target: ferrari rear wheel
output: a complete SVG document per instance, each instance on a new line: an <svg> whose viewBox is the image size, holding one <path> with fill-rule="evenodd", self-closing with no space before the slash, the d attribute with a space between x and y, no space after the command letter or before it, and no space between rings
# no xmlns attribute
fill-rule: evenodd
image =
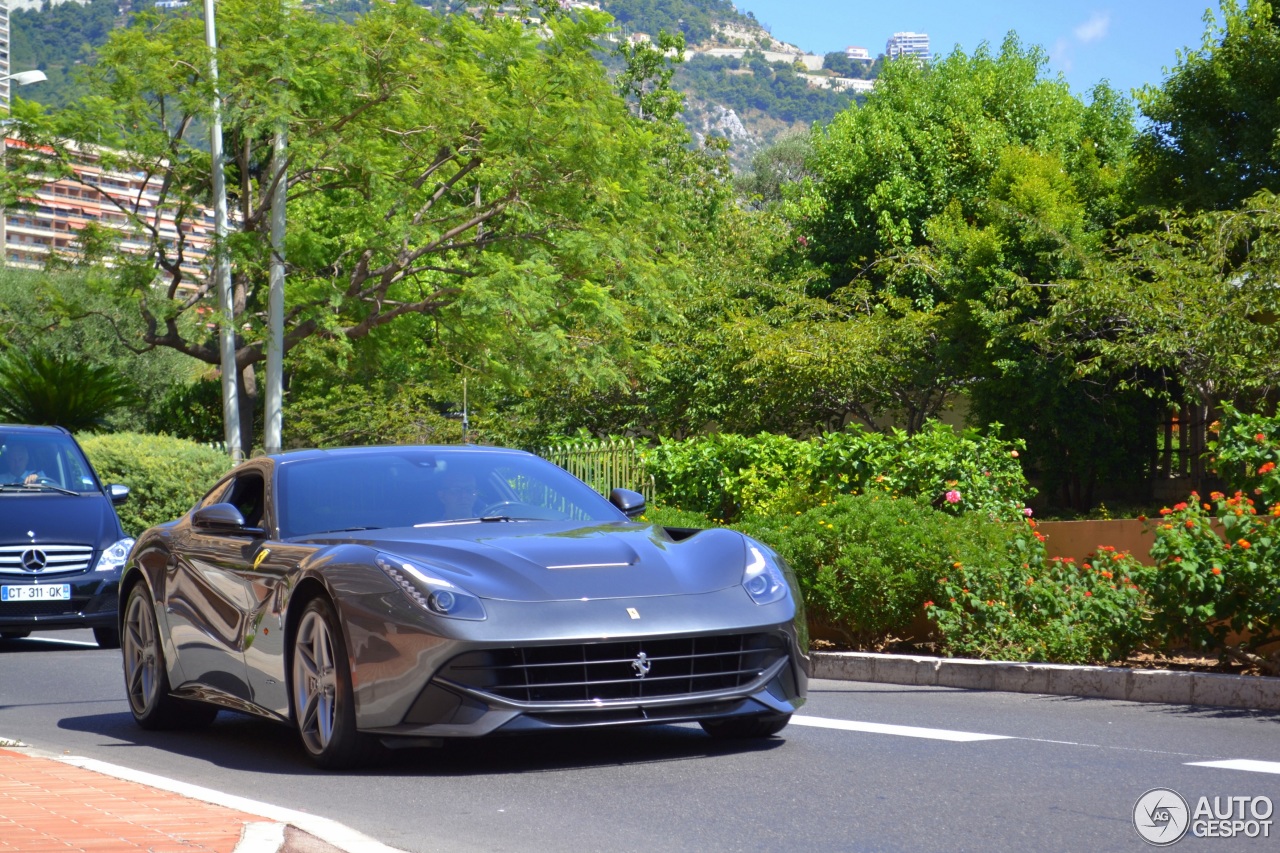
<svg viewBox="0 0 1280 853"><path fill-rule="evenodd" d="M307 604L299 621L292 659L291 680L295 721L304 746L315 763L323 767L338 768L350 767L369 757L376 750L372 739L361 735L356 728L355 709L350 668L338 619L330 602L324 598L315 598Z"/></svg>
<svg viewBox="0 0 1280 853"><path fill-rule="evenodd" d="M198 727L210 724L219 712L216 706L180 700L172 696L155 614L146 585L140 583L131 588L125 608L124 630L121 639L126 690L131 711L138 726L150 730L184 727Z"/></svg>
<svg viewBox="0 0 1280 853"><path fill-rule="evenodd" d="M791 714L769 714L763 715L702 720L699 724L707 734L715 738L732 739L746 739L771 737L781 731L790 722Z"/></svg>

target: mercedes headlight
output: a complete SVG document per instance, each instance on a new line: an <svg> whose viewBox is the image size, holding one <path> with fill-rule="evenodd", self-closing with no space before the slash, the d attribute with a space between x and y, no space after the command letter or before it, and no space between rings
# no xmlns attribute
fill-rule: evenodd
<svg viewBox="0 0 1280 853"><path fill-rule="evenodd" d="M479 621L486 619L486 613L480 600L475 596L448 581L430 575L426 569L402 558L380 552L376 558L377 565L419 606L435 615L466 620Z"/></svg>
<svg viewBox="0 0 1280 853"><path fill-rule="evenodd" d="M742 585L756 603L762 605L776 602L788 597L789 588L783 573L774 559L755 545L750 545L749 552L751 559L744 572Z"/></svg>
<svg viewBox="0 0 1280 853"><path fill-rule="evenodd" d="M95 567L95 571L118 571L122 569L135 542L135 538L127 537L116 542L104 550L99 558Z"/></svg>

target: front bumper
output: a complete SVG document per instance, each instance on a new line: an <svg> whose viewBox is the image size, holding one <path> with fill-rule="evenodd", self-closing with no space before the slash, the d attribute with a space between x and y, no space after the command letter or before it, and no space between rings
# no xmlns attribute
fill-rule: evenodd
<svg viewBox="0 0 1280 853"><path fill-rule="evenodd" d="M82 628L116 628L118 623L119 573L84 573L72 576L35 578L0 576L0 585L12 587L37 584L66 583L70 585L70 599L58 601L0 601L0 631L13 630L31 631Z"/></svg>

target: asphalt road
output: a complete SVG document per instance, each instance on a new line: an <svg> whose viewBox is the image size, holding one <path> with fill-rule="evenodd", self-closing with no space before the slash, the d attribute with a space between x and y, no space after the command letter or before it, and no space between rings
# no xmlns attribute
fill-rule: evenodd
<svg viewBox="0 0 1280 853"><path fill-rule="evenodd" d="M0 643L0 737L16 738L44 751L81 755L327 817L404 851L904 851L1147 850L1133 823L1135 802L1151 788L1172 788L1195 810L1201 797L1222 809L1263 809L1262 796L1280 807L1280 714L1027 695L816 680L803 715L774 740L739 744L713 741L691 726L452 742L442 749L404 749L376 768L345 774L322 773L308 765L291 729L227 712L201 733L147 733L133 726L123 695L119 653L96 649L88 632L60 632ZM1266 838L1183 838L1174 850L1280 850L1280 808ZM1229 767L1203 766L1203 762L1257 762Z"/></svg>

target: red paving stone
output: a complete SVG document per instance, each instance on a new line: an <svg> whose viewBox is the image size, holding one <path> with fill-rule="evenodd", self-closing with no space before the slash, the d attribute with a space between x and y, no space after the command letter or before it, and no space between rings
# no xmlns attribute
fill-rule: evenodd
<svg viewBox="0 0 1280 853"><path fill-rule="evenodd" d="M0 747L0 853L209 853L234 853L245 824L264 821L260 817L123 780L51 759Z"/></svg>

